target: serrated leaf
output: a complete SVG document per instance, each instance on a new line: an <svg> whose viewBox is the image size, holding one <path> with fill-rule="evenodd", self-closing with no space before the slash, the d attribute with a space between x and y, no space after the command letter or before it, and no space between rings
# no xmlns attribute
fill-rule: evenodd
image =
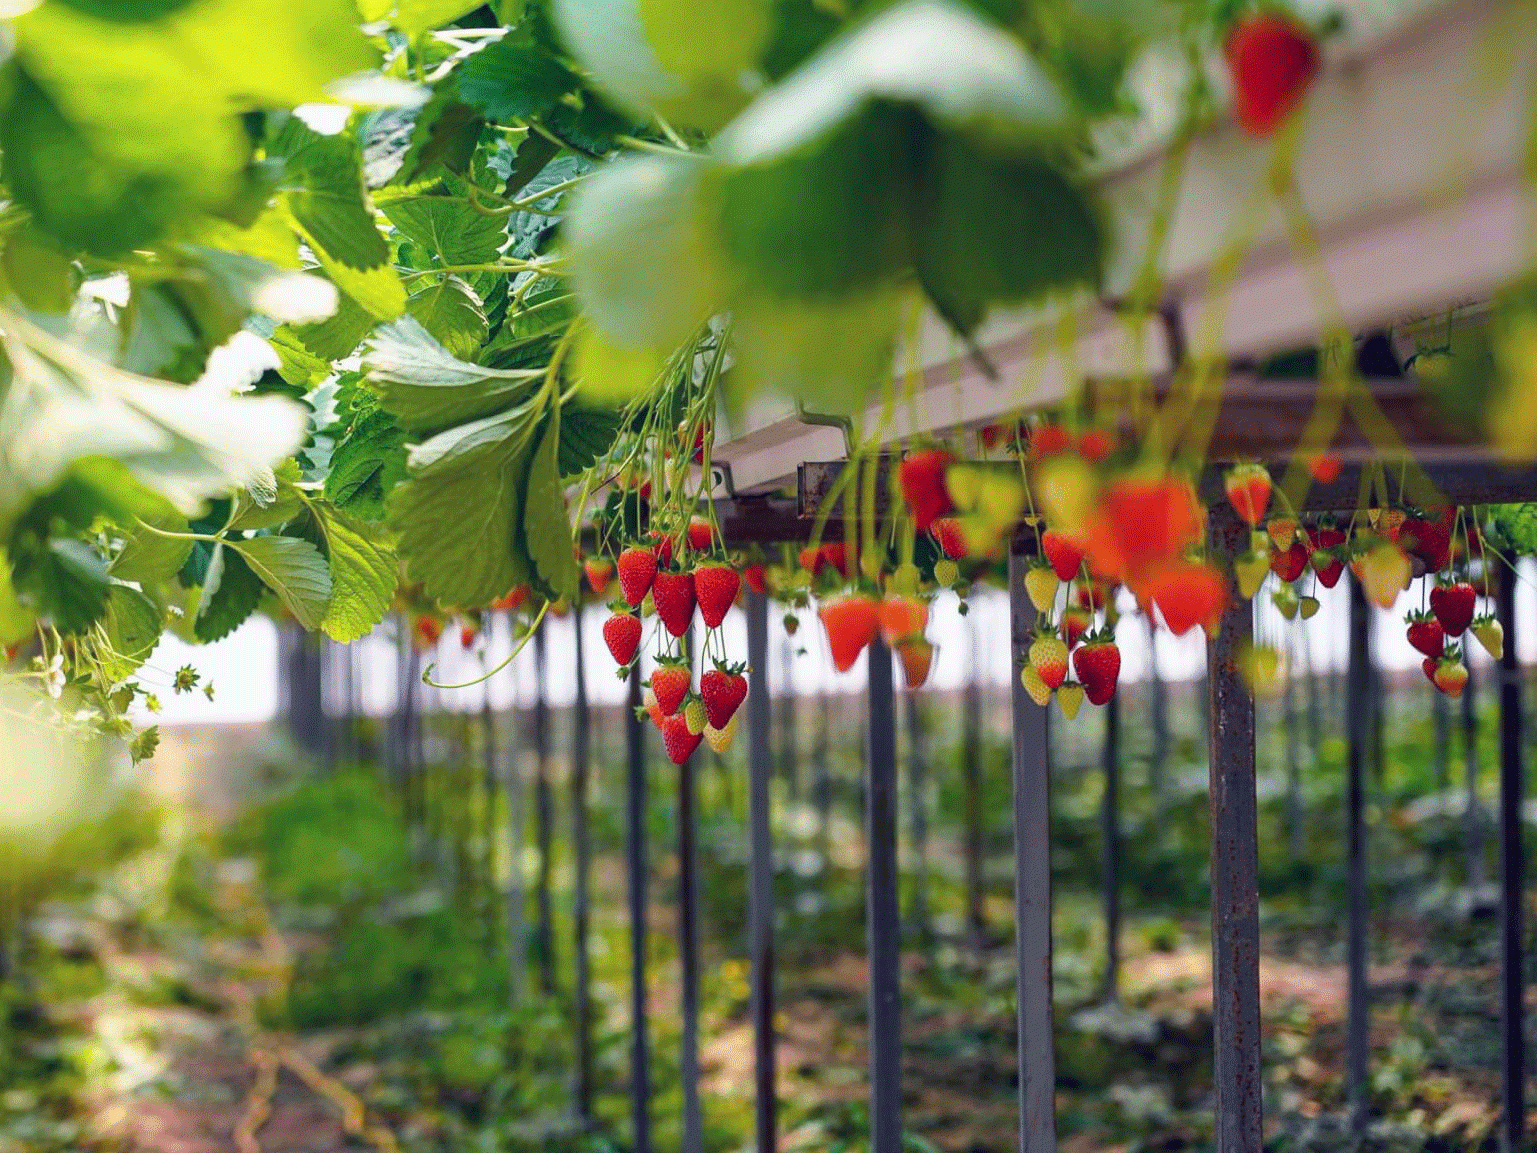
<svg viewBox="0 0 1537 1153"><path fill-rule="evenodd" d="M264 584L273 590L303 627L312 630L319 625L325 614L332 590L330 571L319 549L310 542L287 536L266 536L242 540L228 540L226 546L241 555Z"/></svg>
<svg viewBox="0 0 1537 1153"><path fill-rule="evenodd" d="M163 629L163 614L143 593L123 585L115 585L108 591L105 615L101 623L101 634L108 648L102 653L104 670L109 682L118 683L128 678L150 656L160 639Z"/></svg>
<svg viewBox="0 0 1537 1153"><path fill-rule="evenodd" d="M363 340L379 323L377 319L358 305L350 296L341 293L336 311L331 317L319 323L285 327L277 331L290 333L306 351L323 361L341 360L351 355Z"/></svg>
<svg viewBox="0 0 1537 1153"><path fill-rule="evenodd" d="M209 643L219 640L233 632L256 611L267 588L238 552L219 545L219 575L212 593L205 586L194 614L193 632L198 642ZM213 572L213 562L208 571Z"/></svg>
<svg viewBox="0 0 1537 1153"><path fill-rule="evenodd" d="M141 527L135 527L126 533L123 547L108 568L115 579L153 585L172 579L185 564L195 542L185 537L166 536ZM188 534L190 527L185 518L172 512L151 522L152 526L165 532Z"/></svg>
<svg viewBox="0 0 1537 1153"><path fill-rule="evenodd" d="M61 632L85 632L102 616L110 583L105 566L94 550L82 541L71 538L54 538L32 549L17 549L13 554L12 582L18 598L40 616L48 617Z"/></svg>
<svg viewBox="0 0 1537 1153"><path fill-rule="evenodd" d="M566 511L565 496L557 463L560 435L558 414L543 433L539 445L532 454L522 515L523 536L532 571L533 583L552 600L576 595L581 572L575 560L570 521Z"/></svg>
<svg viewBox="0 0 1537 1153"><path fill-rule="evenodd" d="M433 94L417 113L412 128L409 146L400 167L393 178L398 183L416 183L439 165L450 173L462 175L468 171L484 122L473 110L458 100L456 90L451 80L438 85Z"/></svg>
<svg viewBox="0 0 1537 1153"><path fill-rule="evenodd" d="M471 361L478 353L487 335L488 326L480 301L468 284L456 277L449 276L412 296L408 303L408 314L420 323L452 356Z"/></svg>
<svg viewBox="0 0 1537 1153"><path fill-rule="evenodd" d="M406 477L405 436L388 412L375 410L357 419L336 446L325 481L324 494L329 501L364 521L377 522L384 517L384 501L390 490Z"/></svg>
<svg viewBox="0 0 1537 1153"><path fill-rule="evenodd" d="M542 371L525 369L501 370L468 363L449 354L416 319L408 317L378 330L369 341L364 354L368 381L378 389L384 407L393 414L400 426L410 432L424 432L451 426L503 408L532 390L532 382L543 377Z"/></svg>
<svg viewBox="0 0 1537 1153"><path fill-rule="evenodd" d="M392 603L397 581L397 564L394 548L379 528L369 526L322 502L311 506L316 525L324 543L332 581L331 597L320 627L333 641L348 643L368 635L388 611Z"/></svg>
<svg viewBox="0 0 1537 1153"><path fill-rule="evenodd" d="M587 408L568 404L563 406L560 414L558 466L561 478L573 476L592 466L611 448L622 425L621 415L615 411Z"/></svg>
<svg viewBox="0 0 1537 1153"><path fill-rule="evenodd" d="M479 212L467 202L440 198L418 198L404 198L384 205L385 214L400 232L433 253L442 264L454 265L487 263L495 259L506 238L505 218Z"/></svg>
<svg viewBox="0 0 1537 1153"><path fill-rule="evenodd" d="M136 735L130 743L129 748L130 754L135 764L152 758L157 750L160 742L160 733L159 726L151 726Z"/></svg>
<svg viewBox="0 0 1537 1153"><path fill-rule="evenodd" d="M467 105L489 119L505 124L538 116L552 108L568 92L580 87L580 80L542 47L513 33L479 50L460 63L454 75L459 98Z"/></svg>
<svg viewBox="0 0 1537 1153"><path fill-rule="evenodd" d="M304 509L304 502L296 490L290 485L284 485L276 491L272 499L262 504L246 496L242 496L234 519L229 526L231 530L252 531L279 527L293 520Z"/></svg>
<svg viewBox="0 0 1537 1153"><path fill-rule="evenodd" d="M558 213L569 189L533 200L539 193L556 188L592 171L593 163L585 157L567 153L548 164L521 190L520 199L533 201L528 209L515 211L509 219L508 231L512 241L509 251L511 255L527 259L540 249L543 240L559 223Z"/></svg>

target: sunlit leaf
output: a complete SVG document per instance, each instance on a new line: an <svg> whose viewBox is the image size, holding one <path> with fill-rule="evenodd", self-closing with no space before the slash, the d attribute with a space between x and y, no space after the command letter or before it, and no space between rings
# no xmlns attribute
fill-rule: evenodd
<svg viewBox="0 0 1537 1153"><path fill-rule="evenodd" d="M454 357L415 319L408 317L378 330L368 343L364 356L368 380L378 388L385 407L407 431L426 431L446 427L503 408L532 389L532 382L544 374L531 370L500 370L472 364Z"/></svg>
<svg viewBox="0 0 1537 1153"><path fill-rule="evenodd" d="M318 627L325 614L332 593L332 579L326 560L312 543L290 536L265 536L242 540L228 540L227 547L239 553L266 585L274 591L303 627L310 630Z"/></svg>
<svg viewBox="0 0 1537 1153"><path fill-rule="evenodd" d="M522 517L525 543L530 562L535 585L551 599L575 596L580 578L580 570L575 560L571 528L558 466L559 430L553 423L544 431L539 445L532 454Z"/></svg>

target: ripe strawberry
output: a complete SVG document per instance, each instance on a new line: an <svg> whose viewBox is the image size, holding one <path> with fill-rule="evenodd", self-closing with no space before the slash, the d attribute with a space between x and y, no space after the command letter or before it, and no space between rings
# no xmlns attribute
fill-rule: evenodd
<svg viewBox="0 0 1537 1153"><path fill-rule="evenodd" d="M951 559L967 556L966 536L961 522L953 516L941 516L932 521L930 529L946 558Z"/></svg>
<svg viewBox="0 0 1537 1153"><path fill-rule="evenodd" d="M1429 611L1416 611L1408 614L1406 618L1407 629L1406 638L1411 646L1428 657L1437 658L1441 657L1445 648L1445 635L1442 626Z"/></svg>
<svg viewBox="0 0 1537 1153"><path fill-rule="evenodd" d="M1327 588L1334 588L1343 572L1344 564L1343 558L1346 535L1342 530L1330 525L1321 525L1307 533L1311 549L1310 562L1321 584Z"/></svg>
<svg viewBox="0 0 1537 1153"><path fill-rule="evenodd" d="M1270 567L1281 581L1288 584L1298 579L1308 565L1309 555L1306 545L1299 539L1294 538L1289 547L1275 550L1270 557Z"/></svg>
<svg viewBox="0 0 1537 1153"><path fill-rule="evenodd" d="M848 672L861 653L873 640L879 627L879 607L872 597L858 592L822 601L818 612L827 635L835 669L839 672Z"/></svg>
<svg viewBox="0 0 1537 1153"><path fill-rule="evenodd" d="M1012 450L1023 440L1027 441L1029 436L1029 427L1023 422L996 422L985 426L980 431L981 443L986 450L993 451L1001 445Z"/></svg>
<svg viewBox="0 0 1537 1153"><path fill-rule="evenodd" d="M1401 508L1388 508L1380 510L1375 526L1379 533L1391 541L1396 542L1402 526L1407 519L1407 512Z"/></svg>
<svg viewBox="0 0 1537 1153"><path fill-rule="evenodd" d="M1408 553L1421 559L1424 563L1426 572L1439 572L1448 566L1450 555L1450 527L1444 523L1417 515L1405 518L1398 532L1397 543Z"/></svg>
<svg viewBox="0 0 1537 1153"><path fill-rule="evenodd" d="M752 592L760 596L767 596L766 569L764 565L756 563L745 565L742 574L743 581Z"/></svg>
<svg viewBox="0 0 1537 1153"><path fill-rule="evenodd" d="M1448 637L1460 637L1472 622L1476 605L1477 592L1468 581L1458 581L1450 584L1439 584L1430 591L1429 599L1431 610Z"/></svg>
<svg viewBox="0 0 1537 1153"><path fill-rule="evenodd" d="M650 679L650 686L663 716L670 716L677 712L691 686L690 669L679 660L664 660L653 672Z"/></svg>
<svg viewBox="0 0 1537 1153"><path fill-rule="evenodd" d="M626 603L632 607L638 607L651 589L657 572L657 559L655 551L648 547L633 544L620 553L617 568L621 590Z"/></svg>
<svg viewBox="0 0 1537 1153"><path fill-rule="evenodd" d="M1438 664L1438 658L1428 657L1428 656L1423 659L1421 667L1427 679L1433 684L1435 683L1435 676Z"/></svg>
<svg viewBox="0 0 1537 1153"><path fill-rule="evenodd" d="M660 732L665 717L653 691L648 686L641 709L652 722Z"/></svg>
<svg viewBox="0 0 1537 1153"><path fill-rule="evenodd" d="M1074 590L1074 598L1077 605L1091 612L1102 610L1113 600L1114 584L1104 581L1085 581L1077 584Z"/></svg>
<svg viewBox="0 0 1537 1153"><path fill-rule="evenodd" d="M1180 637L1197 625L1211 630L1219 622L1227 601L1227 581L1211 564L1185 561L1178 561L1159 570L1146 586L1150 599L1158 608L1169 631Z"/></svg>
<svg viewBox="0 0 1537 1153"><path fill-rule="evenodd" d="M1071 581L1078 573L1084 557L1084 547L1078 542L1058 532L1048 529L1043 534L1041 540L1041 549L1052 570L1060 581Z"/></svg>
<svg viewBox="0 0 1537 1153"><path fill-rule="evenodd" d="M478 631L476 627L468 623L463 623L460 627L460 638L461 648L466 651L472 648L478 635Z"/></svg>
<svg viewBox="0 0 1537 1153"><path fill-rule="evenodd" d="M1271 517L1266 523L1265 527L1275 548L1281 550L1289 549L1297 538L1299 527L1295 518L1288 516Z"/></svg>
<svg viewBox="0 0 1537 1153"><path fill-rule="evenodd" d="M503 596L489 606L491 610L496 611L516 612L527 604L531 595L531 589L527 584L516 586Z"/></svg>
<svg viewBox="0 0 1537 1153"><path fill-rule="evenodd" d="M923 600L914 596L888 596L879 604L880 633L889 645L903 639L922 636L927 626L929 618L929 605Z"/></svg>
<svg viewBox="0 0 1537 1153"><path fill-rule="evenodd" d="M1115 693L1121 665L1121 656L1108 631L1091 635L1083 645L1074 651L1072 659L1073 668L1089 702L1097 706L1107 703Z"/></svg>
<svg viewBox="0 0 1537 1153"><path fill-rule="evenodd" d="M894 648L901 661L906 686L911 690L919 689L925 684L931 671L935 652L934 646L922 635L903 637L894 643Z"/></svg>
<svg viewBox="0 0 1537 1153"><path fill-rule="evenodd" d="M835 571L846 579L852 579L853 574L850 559L848 555L848 547L845 541L840 540L823 543L820 548L821 559L825 568Z"/></svg>
<svg viewBox="0 0 1537 1153"><path fill-rule="evenodd" d="M711 564L697 568L693 575L694 587L701 616L708 629L719 627L733 604L740 589L741 579L738 573L727 564Z"/></svg>
<svg viewBox="0 0 1537 1153"><path fill-rule="evenodd" d="M1251 526L1258 526L1268 508L1271 496L1271 479L1266 469L1258 463L1245 463L1236 466L1226 475L1225 486L1227 498L1240 517Z"/></svg>
<svg viewBox="0 0 1537 1153"><path fill-rule="evenodd" d="M1231 31L1224 47L1234 94L1234 116L1240 128L1251 137L1264 138L1273 134L1302 100L1319 67L1319 55L1312 34L1284 15L1254 14L1240 19Z"/></svg>
<svg viewBox="0 0 1537 1153"><path fill-rule="evenodd" d="M1027 570L1024 579L1027 595L1038 614L1049 614L1054 604L1058 588L1061 582L1051 566L1045 563L1037 562Z"/></svg>
<svg viewBox="0 0 1537 1153"><path fill-rule="evenodd" d="M1313 480L1321 484L1332 484L1338 479L1342 466L1341 457L1330 454L1309 456L1305 459L1304 464Z"/></svg>
<svg viewBox="0 0 1537 1153"><path fill-rule="evenodd" d="M899 468L898 480L904 501L911 512L918 532L928 532L934 519L953 511L953 505L945 484L946 471L955 458L947 450L935 448L911 453L903 459Z"/></svg>
<svg viewBox="0 0 1537 1153"><path fill-rule="evenodd" d="M702 552L709 550L714 540L714 532L711 523L707 518L700 516L691 517L686 530L686 537L689 548L695 551Z"/></svg>
<svg viewBox="0 0 1537 1153"><path fill-rule="evenodd" d="M814 577L818 576L825 567L825 560L820 548L813 546L806 546L801 549L797 555L798 562L801 569L809 573Z"/></svg>
<svg viewBox="0 0 1537 1153"><path fill-rule="evenodd" d="M1470 626L1472 633L1492 658L1498 661L1503 657L1504 639L1503 628L1500 622L1490 614L1483 614L1474 618Z"/></svg>
<svg viewBox="0 0 1537 1153"><path fill-rule="evenodd" d="M1093 626L1093 615L1086 609L1080 606L1070 606L1064 610L1060 624L1062 637L1069 649L1076 648L1085 633Z"/></svg>
<svg viewBox="0 0 1537 1153"><path fill-rule="evenodd" d="M1070 430L1064 425L1052 423L1041 423L1034 426L1029 432L1028 443L1029 459L1034 462L1040 462L1070 451L1074 448L1074 439Z"/></svg>
<svg viewBox="0 0 1537 1153"><path fill-rule="evenodd" d="M689 696L683 709L683 714L688 732L692 735L701 735L708 724L708 716L705 704L698 696Z"/></svg>
<svg viewBox="0 0 1537 1153"><path fill-rule="evenodd" d="M1251 550L1235 558L1234 563L1234 571L1240 596L1247 600L1252 599L1257 593L1270 569L1270 557L1267 539L1264 551ZM1261 533L1260 539L1266 540Z"/></svg>
<svg viewBox="0 0 1537 1153"><path fill-rule="evenodd" d="M959 578L959 568L954 560L946 558L936 561L933 571L935 583L941 588L949 589L955 585Z"/></svg>
<svg viewBox="0 0 1537 1153"><path fill-rule="evenodd" d="M436 619L428 616L419 616L414 623L414 633L419 648L431 648L437 644L441 636L442 626Z"/></svg>
<svg viewBox="0 0 1537 1153"><path fill-rule="evenodd" d="M1056 691L1056 698L1063 714L1069 721L1074 720L1080 709L1085 695L1083 687L1075 681L1063 683Z"/></svg>
<svg viewBox="0 0 1537 1153"><path fill-rule="evenodd" d="M1099 464L1109 457L1115 446L1116 439L1113 433L1103 428L1089 428L1080 433L1076 440L1075 447L1077 454L1092 464Z"/></svg>
<svg viewBox="0 0 1537 1153"><path fill-rule="evenodd" d="M674 637L680 637L690 629L696 603L696 591L693 573L659 571L655 576L652 589L652 596L657 614L667 631Z"/></svg>
<svg viewBox="0 0 1537 1153"><path fill-rule="evenodd" d="M735 714L748 693L748 682L741 672L741 666L725 666L718 663L715 667L705 672L700 679L700 693L711 727L723 729Z"/></svg>
<svg viewBox="0 0 1537 1153"><path fill-rule="evenodd" d="M661 728L665 751L668 758L675 766L682 766L696 750L702 739L702 730L698 733L691 732L685 717L678 713L665 718Z"/></svg>
<svg viewBox="0 0 1537 1153"><path fill-rule="evenodd" d="M1461 696L1469 678L1468 670L1461 662L1461 654L1458 646L1452 644L1437 664L1433 678L1436 688L1447 696L1455 699Z"/></svg>
<svg viewBox="0 0 1537 1153"><path fill-rule="evenodd" d="M1156 476L1132 475L1120 478L1105 487L1096 513L1089 521L1086 556L1091 574L1136 586L1142 576L1162 564L1177 559L1202 540L1206 526L1190 482L1173 475Z"/></svg>
<svg viewBox="0 0 1537 1153"><path fill-rule="evenodd" d="M1056 689L1064 682L1068 669L1068 648L1064 641L1052 634L1044 633L1037 635L1027 652L1030 665L1049 688Z"/></svg>
<svg viewBox="0 0 1537 1153"><path fill-rule="evenodd" d="M1047 707L1053 692L1031 665L1027 664L1022 667L1020 677L1022 685L1032 700L1040 707Z"/></svg>
<svg viewBox="0 0 1537 1153"><path fill-rule="evenodd" d="M622 668L628 666L635 658L642 635L642 626L639 619L630 613L616 612L603 623L602 634L605 642L616 663Z"/></svg>
<svg viewBox="0 0 1537 1153"><path fill-rule="evenodd" d="M724 755L730 748L739 727L740 715L736 713L722 729L707 725L704 731L704 740L716 754Z"/></svg>
<svg viewBox="0 0 1537 1153"><path fill-rule="evenodd" d="M601 595L607 587L613 577L615 567L612 561L604 557L588 557L583 562L583 569L589 586L595 594Z"/></svg>
<svg viewBox="0 0 1537 1153"><path fill-rule="evenodd" d="M659 530L652 530L650 534L659 568L665 567L671 564L674 556L675 541L673 535Z"/></svg>
<svg viewBox="0 0 1537 1153"><path fill-rule="evenodd" d="M1379 540L1354 562L1353 567L1369 600L1383 608L1392 609L1400 592L1407 588L1412 574L1412 566L1406 553L1391 541ZM1432 591L1432 606L1435 598Z"/></svg>

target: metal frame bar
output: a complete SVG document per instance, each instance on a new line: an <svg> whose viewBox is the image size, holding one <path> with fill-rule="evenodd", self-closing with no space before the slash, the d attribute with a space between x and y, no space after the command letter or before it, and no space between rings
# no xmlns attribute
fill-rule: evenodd
<svg viewBox="0 0 1537 1153"><path fill-rule="evenodd" d="M1347 880L1347 1041L1346 1080L1350 1126L1357 1135L1365 1131L1368 1115L1370 995L1367 970L1368 902L1365 821L1365 769L1371 697L1370 612L1363 588L1349 575L1349 640L1347 673L1346 858Z"/></svg>
<svg viewBox="0 0 1537 1153"><path fill-rule="evenodd" d="M767 597L749 592L747 603L747 626L749 694L747 701L749 794L749 945L751 960L751 1012L754 1026L755 1078L755 1127L758 1153L772 1153L777 1147L777 1113L774 962L774 871L771 820L771 703L768 684Z"/></svg>
<svg viewBox="0 0 1537 1153"><path fill-rule="evenodd" d="M590 882L591 850L588 805L591 752L591 716L587 690L584 645L584 612L579 604L573 611L575 638L575 696L573 712L571 783L572 831L575 876L573 897L576 1054L574 1105L578 1117L584 1124L592 1121L593 1069L593 1026L590 987Z"/></svg>
<svg viewBox="0 0 1537 1153"><path fill-rule="evenodd" d="M676 810L678 869L678 933L681 1020L679 1070L682 1094L682 1153L703 1153L702 1111L699 1096L699 946L698 905L697 788L694 757L689 757L678 769ZM683 639L683 655L692 662L692 635L689 631Z"/></svg>
<svg viewBox="0 0 1537 1153"><path fill-rule="evenodd" d="M628 796L626 806L627 897L629 909L631 952L631 1054L630 1097L634 1153L650 1153L651 1138L649 1112L650 1084L646 969L647 937L646 758L643 722L637 712L642 700L639 661L631 668L626 726Z"/></svg>
<svg viewBox="0 0 1537 1153"><path fill-rule="evenodd" d="M550 747L550 713L546 691L547 669L547 632L541 626L534 634L536 680L533 719L536 764L535 787L535 811L536 839L539 861L535 892L537 917L535 943L541 992L548 996L556 991L552 900L553 800L549 775Z"/></svg>
<svg viewBox="0 0 1537 1153"><path fill-rule="evenodd" d="M868 651L868 702L869 724L867 767L867 947L869 962L869 1054L871 1153L901 1153L901 1084L900 915L897 854L898 830L893 670L891 650L879 636L872 641Z"/></svg>
<svg viewBox="0 0 1537 1153"><path fill-rule="evenodd" d="M1500 671L1500 797L1501 939L1501 1021L1503 1046L1502 1079L1503 1115L1501 1125L1501 1148L1509 1153L1525 1148L1526 1076L1524 1021L1524 925L1525 865L1522 810L1525 798L1525 761L1522 677L1517 648L1515 597L1518 576L1512 565L1500 565L1496 610L1505 632Z"/></svg>
<svg viewBox="0 0 1537 1153"><path fill-rule="evenodd" d="M1011 677L1016 972L1017 986L1017 1036L1019 1075L1019 1128L1021 1153L1053 1153L1056 1147L1054 1099L1055 1085L1052 991L1052 895L1050 849L1050 769L1048 713L1030 699L1018 677ZM1025 587L1026 554L1011 551L1008 568L1011 627L1011 667L1020 667L1031 643L1036 614Z"/></svg>
<svg viewBox="0 0 1537 1153"><path fill-rule="evenodd" d="M1103 908L1106 938L1105 947L1106 968L1103 991L1106 1002L1117 1002L1119 997L1121 908L1120 881L1121 833L1120 822L1120 769L1121 697L1118 691L1104 706L1106 727L1102 751L1102 766L1104 774L1104 790L1101 807Z"/></svg>

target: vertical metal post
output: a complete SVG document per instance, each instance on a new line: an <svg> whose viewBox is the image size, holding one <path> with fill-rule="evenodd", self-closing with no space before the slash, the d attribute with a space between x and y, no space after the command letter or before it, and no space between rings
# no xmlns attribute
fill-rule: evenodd
<svg viewBox="0 0 1537 1153"><path fill-rule="evenodd" d="M1151 754L1149 786L1153 796L1155 814L1161 819L1167 799L1166 772L1171 743L1168 703L1168 688L1163 678L1157 656L1156 627L1151 617L1145 617L1148 640L1149 666L1150 718L1153 735L1153 745Z"/></svg>
<svg viewBox="0 0 1537 1153"><path fill-rule="evenodd" d="M748 721L749 819L750 852L749 879L749 944L751 959L751 1002L755 1047L755 1127L758 1153L772 1153L777 1147L777 1115L774 964L774 870L770 815L771 739L771 703L768 689L767 598L750 592L747 605L747 632L749 671Z"/></svg>
<svg viewBox="0 0 1537 1153"><path fill-rule="evenodd" d="M975 619L968 626L971 657L967 680L963 689L962 760L964 795L964 867L967 933L973 951L980 957L986 943L985 894L985 854L982 774L981 695L977 672L979 665L979 641Z"/></svg>
<svg viewBox="0 0 1537 1153"><path fill-rule="evenodd" d="M1053 1036L1049 738L1047 711L1033 704L1017 675L1011 677L1012 692L1014 871L1020 1153L1054 1153L1056 1142L1054 1107L1055 1071ZM1021 667L1031 643L1036 614L1023 581L1029 561L1017 552L1009 557L1009 586L1011 629L1011 668Z"/></svg>
<svg viewBox="0 0 1537 1153"><path fill-rule="evenodd" d="M1476 673L1464 650L1464 661L1469 675L1461 697L1461 726L1463 739L1465 796L1464 827L1466 859L1466 881L1470 890L1481 889L1484 879L1484 822L1482 809L1478 796L1478 730L1476 712Z"/></svg>
<svg viewBox="0 0 1537 1153"><path fill-rule="evenodd" d="M698 1024L699 1008L697 824L696 811L697 792L694 760L691 756L678 770L676 821L679 889L678 914L681 1025L679 1069L683 1103L682 1153L703 1153L702 1117L699 1095ZM683 637L683 656L692 664L692 635L691 631Z"/></svg>
<svg viewBox="0 0 1537 1153"><path fill-rule="evenodd" d="M1101 819L1102 829L1102 870L1104 915L1106 940L1106 969L1104 977L1104 997L1107 1002L1117 1001L1120 958L1119 943L1121 923L1120 886L1119 874L1120 852L1119 772L1120 762L1120 696L1117 692L1104 707L1106 725L1102 752L1104 776Z"/></svg>
<svg viewBox="0 0 1537 1153"><path fill-rule="evenodd" d="M1347 746L1346 850L1347 862L1347 1048L1346 1084L1351 1127L1357 1133L1363 1132L1367 1124L1370 998L1367 974L1368 899L1364 809L1368 718L1372 705L1368 698L1373 686L1370 664L1370 613L1361 583L1349 577L1348 661L1346 686Z"/></svg>
<svg viewBox="0 0 1537 1153"><path fill-rule="evenodd" d="M1295 649L1289 656L1284 671L1282 706L1286 776L1286 815L1288 854L1294 866L1300 863L1305 852L1305 835L1301 788L1301 763L1299 721L1296 705Z"/></svg>
<svg viewBox="0 0 1537 1153"><path fill-rule="evenodd" d="M919 695L916 690L910 690L904 695L907 733L909 808L915 871L912 914L916 939L926 944L931 937L928 892L927 783L927 770L924 725Z"/></svg>
<svg viewBox="0 0 1537 1153"><path fill-rule="evenodd" d="M818 848L825 870L829 859L831 837L830 832L833 785L829 761L829 746L831 735L830 698L825 691L818 694L818 716L816 741L813 747L814 799L818 814Z"/></svg>
<svg viewBox="0 0 1537 1153"><path fill-rule="evenodd" d="M869 1014L871 1153L899 1153L901 1146L901 1077L900 918L897 858L897 806L894 698L891 651L878 636L868 649L868 699L869 731L867 755L867 947L869 962Z"/></svg>
<svg viewBox="0 0 1537 1153"><path fill-rule="evenodd" d="M538 852L538 871L536 881L536 899L537 921L535 941L539 967L540 988L546 996L555 992L555 964L552 907L551 901L553 834L553 800L549 775L550 747L550 721L548 699L547 635L545 626L541 625L534 637L536 668L536 692L534 714L534 740L536 760L535 799L536 836Z"/></svg>
<svg viewBox="0 0 1537 1153"><path fill-rule="evenodd" d="M786 635L781 648L783 683L786 688L779 701L780 717L780 770L786 782L788 798L793 804L800 800L800 773L797 751L797 694L793 691L795 642Z"/></svg>
<svg viewBox="0 0 1537 1153"><path fill-rule="evenodd" d="M1240 662L1253 637L1252 607L1231 584L1218 635L1208 646L1213 976L1215 1119L1216 1153L1260 1153L1262 1146L1262 1089L1259 982L1259 914L1254 701L1240 671ZM1208 513L1213 549L1227 563L1247 548L1250 531L1227 504L1219 504Z"/></svg>
<svg viewBox="0 0 1537 1153"><path fill-rule="evenodd" d="M632 665L629 683L629 706L626 717L628 787L626 819L627 886L631 936L631 1061L630 1090L634 1153L650 1153L649 1097L650 1093L646 973L647 931L646 758L642 717L638 714L642 700L639 660Z"/></svg>
<svg viewBox="0 0 1537 1153"><path fill-rule="evenodd" d="M482 827L480 831L480 869L486 938L494 947L496 911L495 906L496 884L495 865L498 751L495 716L491 699L491 684L488 680L483 687L484 694L481 715L483 764L481 788L482 806Z"/></svg>
<svg viewBox="0 0 1537 1153"><path fill-rule="evenodd" d="M509 875L506 902L510 1003L515 1007L523 1001L527 971L527 936L523 861L524 833L523 789L519 761L519 741L511 740L505 752L505 773L503 790L506 797L508 866ZM516 721L517 707L514 700L513 713Z"/></svg>
<svg viewBox="0 0 1537 1153"><path fill-rule="evenodd" d="M1501 1147L1504 1153L1512 1153L1525 1148L1525 1075L1523 927L1525 867L1523 839L1524 771L1524 731L1521 671L1517 649L1515 595L1518 576L1511 564L1502 564L1498 573L1497 612L1505 633L1500 669L1500 804L1501 938L1502 1029L1503 1042Z"/></svg>
<svg viewBox="0 0 1537 1153"><path fill-rule="evenodd" d="M573 714L571 794L572 812L572 839L575 870L573 904L575 965L576 1050L574 1100L577 1115L583 1122L591 1122L592 1114L593 1069L589 942L590 910L589 888L591 851L588 815L588 797L591 754L590 713L585 672L584 633L584 609L578 604L573 611L575 638L575 696Z"/></svg>

